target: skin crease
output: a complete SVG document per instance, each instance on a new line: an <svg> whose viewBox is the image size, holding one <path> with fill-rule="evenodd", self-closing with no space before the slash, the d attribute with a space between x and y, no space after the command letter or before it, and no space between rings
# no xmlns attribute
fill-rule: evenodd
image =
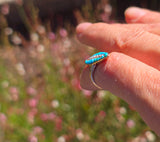
<svg viewBox="0 0 160 142"><path fill-rule="evenodd" d="M134 107L149 127L157 133L157 135L160 135L160 129L159 125L160 121L160 62L160 24L160 13L138 8L132 7L127 9L125 13L126 21L131 24L113 24L111 25L102 23L98 23L94 24L88 23L80 24L77 28L77 36L79 40L83 43L93 47L101 51L109 52L109 57L97 65L94 75L95 81L98 85L104 89L109 91L117 96L121 98ZM83 71L81 77L81 84L82 88L89 90L98 90L92 83L89 76L90 71L88 65Z"/></svg>

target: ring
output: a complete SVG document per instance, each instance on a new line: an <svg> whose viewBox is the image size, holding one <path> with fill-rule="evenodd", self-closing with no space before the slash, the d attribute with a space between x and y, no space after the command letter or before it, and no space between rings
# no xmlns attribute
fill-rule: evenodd
<svg viewBox="0 0 160 142"><path fill-rule="evenodd" d="M86 64L90 66L90 78L94 86L98 88L99 89L103 89L98 85L97 85L94 78L94 74L97 64L101 62L103 60L109 56L110 55L106 52L99 52L95 54L90 57L86 60L85 59L85 64Z"/></svg>

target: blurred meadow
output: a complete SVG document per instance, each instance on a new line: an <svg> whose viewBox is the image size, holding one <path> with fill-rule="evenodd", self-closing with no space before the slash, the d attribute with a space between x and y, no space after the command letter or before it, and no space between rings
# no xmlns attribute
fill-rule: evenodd
<svg viewBox="0 0 160 142"><path fill-rule="evenodd" d="M46 5L37 0L16 0L13 2L1 3L0 8L0 142L156 142L160 141L158 137L150 130L132 107L117 97L106 91L91 91L83 90L80 86L80 75L82 70L85 66L84 61L91 55L96 52L93 48L83 45L76 39L75 28L78 23L86 21L93 22L99 22L114 23L118 21L124 22L124 15L118 15L126 9L129 5L130 0L121 1L124 9L119 5L120 0L101 0L97 1L91 0L86 0L74 7L74 5L64 11L65 6L62 2L68 3L70 0L60 0L54 8L62 5L63 10L52 11L52 5L48 2L53 0L46 0ZM138 3L138 6L147 6L148 2L143 0ZM39 5L35 5L37 1Z"/></svg>

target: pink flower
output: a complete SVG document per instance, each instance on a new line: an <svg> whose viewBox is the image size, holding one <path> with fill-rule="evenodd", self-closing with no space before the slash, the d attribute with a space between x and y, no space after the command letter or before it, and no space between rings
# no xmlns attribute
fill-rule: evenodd
<svg viewBox="0 0 160 142"><path fill-rule="evenodd" d="M15 101L17 101L19 97L17 94L13 94L12 96L12 100Z"/></svg>
<svg viewBox="0 0 160 142"><path fill-rule="evenodd" d="M0 123L1 125L5 125L6 123L7 118L5 114L4 113L0 113Z"/></svg>
<svg viewBox="0 0 160 142"><path fill-rule="evenodd" d="M53 41L56 39L56 35L52 32L51 31L48 35L48 38Z"/></svg>
<svg viewBox="0 0 160 142"><path fill-rule="evenodd" d="M49 114L45 113L41 114L41 116L40 116L43 122L44 121L52 120L50 121L55 120L56 117L56 113L55 115L52 111L51 113L47 113Z"/></svg>
<svg viewBox="0 0 160 142"><path fill-rule="evenodd" d="M133 120L129 119L127 122L128 129L129 128L133 128L135 126L135 122Z"/></svg>
<svg viewBox="0 0 160 142"><path fill-rule="evenodd" d="M9 14L10 10L10 8L8 4L4 4L1 8L1 10L2 14L6 15Z"/></svg>
<svg viewBox="0 0 160 142"><path fill-rule="evenodd" d="M55 121L56 130L59 131L62 129L62 118L58 117L57 117Z"/></svg>
<svg viewBox="0 0 160 142"><path fill-rule="evenodd" d="M74 79L73 78L71 82L75 89L80 90L81 90L80 81L79 79L75 78Z"/></svg>
<svg viewBox="0 0 160 142"><path fill-rule="evenodd" d="M104 111L100 111L99 114L99 116L104 118L106 116L106 112Z"/></svg>
<svg viewBox="0 0 160 142"><path fill-rule="evenodd" d="M55 43L51 45L53 46L52 47L53 53L55 53L54 50L59 48L61 47L57 44Z"/></svg>
<svg viewBox="0 0 160 142"><path fill-rule="evenodd" d="M46 113L42 113L44 114L41 114L40 119L41 117L42 121L47 121L48 119L48 115Z"/></svg>
<svg viewBox="0 0 160 142"><path fill-rule="evenodd" d="M90 91L82 89L83 94L87 97L90 97L91 96L93 91Z"/></svg>
<svg viewBox="0 0 160 142"><path fill-rule="evenodd" d="M33 128L33 133L34 135L39 134L41 134L43 132L43 128L42 128L38 126L37 126Z"/></svg>
<svg viewBox="0 0 160 142"><path fill-rule="evenodd" d="M28 114L28 120L30 123L34 123L34 119L36 114L37 114L38 110L35 108L31 109L31 110Z"/></svg>
<svg viewBox="0 0 160 142"><path fill-rule="evenodd" d="M54 120L56 116L53 112L52 112L48 114L48 120Z"/></svg>
<svg viewBox="0 0 160 142"><path fill-rule="evenodd" d="M30 99L29 102L29 106L32 107L36 107L38 103L38 100L34 98L32 99Z"/></svg>
<svg viewBox="0 0 160 142"><path fill-rule="evenodd" d="M95 120L96 122L100 122L100 121L104 120L104 119L106 116L106 112L104 111L100 111L96 117Z"/></svg>
<svg viewBox="0 0 160 142"><path fill-rule="evenodd" d="M29 137L29 142L38 142L38 138L36 136L32 135Z"/></svg>
<svg viewBox="0 0 160 142"><path fill-rule="evenodd" d="M13 101L17 101L19 97L19 92L17 88L15 87L11 87L9 91L10 91L11 97Z"/></svg>
<svg viewBox="0 0 160 142"><path fill-rule="evenodd" d="M19 94L19 92L17 88L15 87L11 87L10 89L10 93L13 94Z"/></svg>
<svg viewBox="0 0 160 142"><path fill-rule="evenodd" d="M60 32L61 37L65 38L65 36L66 38L68 34L66 30L67 29L60 29L59 34Z"/></svg>
<svg viewBox="0 0 160 142"><path fill-rule="evenodd" d="M37 94L37 90L32 87L28 87L27 89L27 93L30 95L36 95Z"/></svg>

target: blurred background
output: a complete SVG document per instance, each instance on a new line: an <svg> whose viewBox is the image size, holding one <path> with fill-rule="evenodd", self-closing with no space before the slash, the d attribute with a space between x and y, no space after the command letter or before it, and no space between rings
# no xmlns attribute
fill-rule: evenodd
<svg viewBox="0 0 160 142"><path fill-rule="evenodd" d="M118 22L125 23L124 16L125 9L130 6L137 6L159 11L160 7L160 0L68 0L0 0L0 142L159 142L160 140L146 125L133 108L120 99L106 91L91 91L83 90L80 86L79 80L81 71L85 65L84 62L90 55L96 52L93 48L83 45L76 39L75 28L78 23L85 22L98 22L113 23Z"/></svg>

